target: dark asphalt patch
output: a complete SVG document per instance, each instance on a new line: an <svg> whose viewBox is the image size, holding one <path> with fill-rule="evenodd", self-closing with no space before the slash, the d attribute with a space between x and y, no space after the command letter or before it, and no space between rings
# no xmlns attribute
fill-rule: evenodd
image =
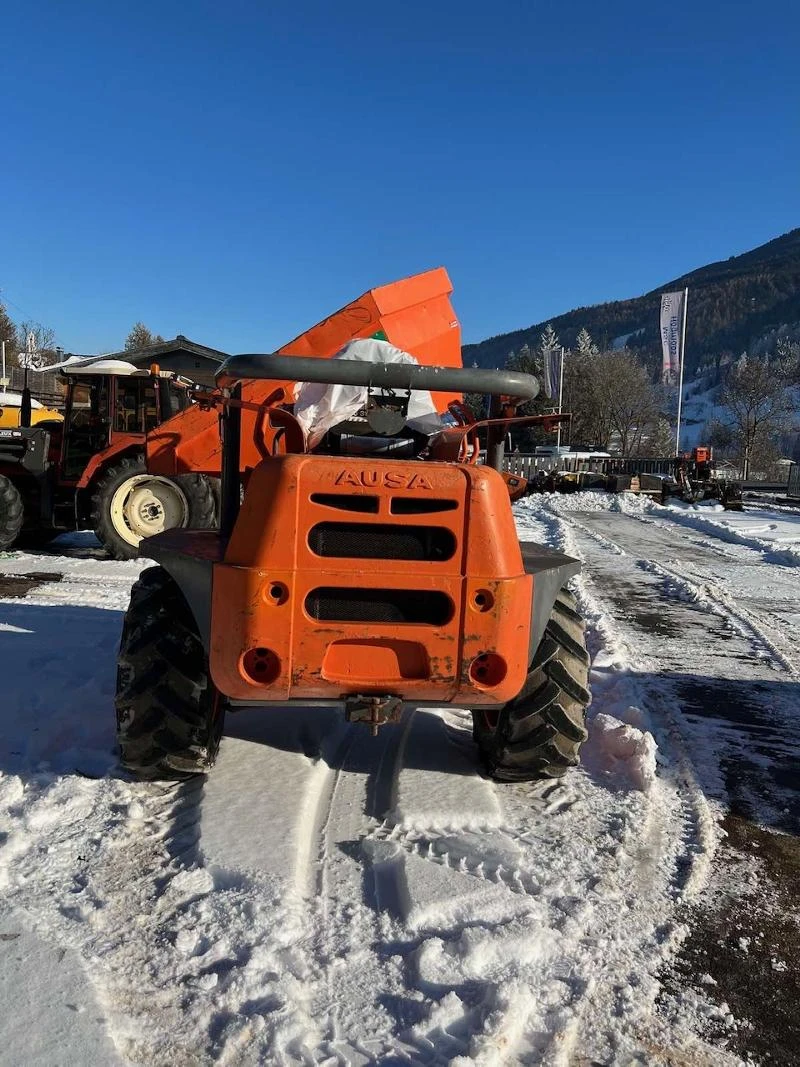
<svg viewBox="0 0 800 1067"><path fill-rule="evenodd" d="M763 1064L800 1065L800 982L797 975L800 956L800 903L796 894L800 879L800 840L796 836L774 833L732 813L721 824L727 836L715 863L715 872L701 902L683 917L692 930L669 974L663 977L664 990L678 998L687 985L718 1004L726 1002L738 1024L732 1032L723 1021L709 1020L705 1037L723 1042L741 1056ZM714 984L699 980L707 975Z"/></svg>
<svg viewBox="0 0 800 1067"><path fill-rule="evenodd" d="M64 574L49 572L31 572L23 574L0 574L0 598L22 598L30 591L46 583L60 582Z"/></svg>
<svg viewBox="0 0 800 1067"><path fill-rule="evenodd" d="M736 1025L722 1018L708 1018L703 1036L760 1064L800 1065L800 897L800 715L800 686L795 682L731 678L721 679L684 675L672 680L677 704L689 723L698 731L695 739L699 752L711 748L721 772L729 811L721 825L726 835L719 847L710 880L700 900L681 916L691 930L674 964L662 978L665 993L678 998L688 987L713 1004L727 1003Z"/></svg>
<svg viewBox="0 0 800 1067"><path fill-rule="evenodd" d="M617 618L630 620L642 630L664 637L679 637L682 630L670 617L668 612L654 600L651 589L635 587L631 584L618 582L615 586L604 585L603 593L618 609Z"/></svg>
<svg viewBox="0 0 800 1067"><path fill-rule="evenodd" d="M674 684L679 706L690 723L699 720L708 731L706 738L714 744L727 795L731 813L751 822L791 834L800 832L800 719L796 709L800 708L800 687L797 683L726 679L721 680L684 676Z"/></svg>

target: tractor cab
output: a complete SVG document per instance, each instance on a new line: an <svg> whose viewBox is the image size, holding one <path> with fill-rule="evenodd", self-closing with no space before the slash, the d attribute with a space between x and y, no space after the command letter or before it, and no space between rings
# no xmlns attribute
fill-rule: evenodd
<svg viewBox="0 0 800 1067"><path fill-rule="evenodd" d="M172 416L190 405L191 401L187 385L170 373L163 373L155 367L150 371L143 370L128 362L116 359L102 359L75 370L61 372L66 384L65 419L59 461L59 476L66 483L79 484L92 459L108 449L138 445L143 448L146 435Z"/></svg>

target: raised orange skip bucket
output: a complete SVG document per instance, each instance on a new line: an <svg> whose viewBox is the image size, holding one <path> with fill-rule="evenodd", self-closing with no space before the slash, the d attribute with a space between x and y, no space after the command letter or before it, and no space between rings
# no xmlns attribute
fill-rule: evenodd
<svg viewBox="0 0 800 1067"><path fill-rule="evenodd" d="M329 358L351 340L378 336L414 356L422 364L461 368L461 330L450 300L453 287L445 268L439 267L368 291L280 348L279 354ZM166 475L189 472L219 474L221 451L217 412L191 407L168 420L147 436L147 467L153 473ZM255 414L245 410L242 429L242 461L244 466L254 466L261 459L252 444ZM243 383L242 400L259 403L280 384L287 386L287 395L292 396L294 383L252 381ZM460 394L440 392L431 394L438 411L444 413L450 400L461 399Z"/></svg>
<svg viewBox="0 0 800 1067"><path fill-rule="evenodd" d="M371 290L279 349L279 354L325 357L332 356L350 340L368 338L377 335L416 357L423 364L461 367L462 363L460 326L450 301L453 288L446 270L442 266Z"/></svg>

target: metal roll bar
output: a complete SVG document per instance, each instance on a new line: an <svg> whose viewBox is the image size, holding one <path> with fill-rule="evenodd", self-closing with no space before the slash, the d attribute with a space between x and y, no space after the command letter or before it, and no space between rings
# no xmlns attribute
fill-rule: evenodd
<svg viewBox="0 0 800 1067"><path fill-rule="evenodd" d="M229 357L217 372L216 381L220 387L229 387L248 379L304 382L395 389L411 389L452 392L468 392L499 397L504 396L522 400L532 400L539 392L539 381L531 375L518 371L430 366L407 363L374 363L366 361L266 354L240 354Z"/></svg>

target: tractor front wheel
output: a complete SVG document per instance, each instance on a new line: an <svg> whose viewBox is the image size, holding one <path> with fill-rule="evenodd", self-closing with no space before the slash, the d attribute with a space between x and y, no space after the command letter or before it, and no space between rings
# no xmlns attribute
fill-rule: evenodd
<svg viewBox="0 0 800 1067"><path fill-rule="evenodd" d="M22 498L17 488L11 480L5 476L0 475L0 551L9 548L18 540L22 528L24 516L24 511Z"/></svg>
<svg viewBox="0 0 800 1067"><path fill-rule="evenodd" d="M561 777L570 767L578 764L580 747L587 737L585 722L590 696L588 689L589 658L585 643L585 625L571 593L564 588L559 593L544 634L529 670L525 685L518 696L500 709L478 709L473 711L474 735L489 775L499 781L519 781Z"/></svg>
<svg viewBox="0 0 800 1067"><path fill-rule="evenodd" d="M96 484L92 498L92 521L95 534L110 554L120 560L135 558L142 539L172 528L185 527L204 529L215 526L217 513L214 495L207 479L203 475L191 474L170 478L148 474L143 456L122 457L119 463L108 468Z"/></svg>
<svg viewBox="0 0 800 1067"><path fill-rule="evenodd" d="M143 779L180 778L207 772L216 760L224 719L224 703L210 678L207 654L191 611L176 582L158 565L144 570L132 591L122 633L118 661L116 700L117 737L122 765Z"/></svg>

